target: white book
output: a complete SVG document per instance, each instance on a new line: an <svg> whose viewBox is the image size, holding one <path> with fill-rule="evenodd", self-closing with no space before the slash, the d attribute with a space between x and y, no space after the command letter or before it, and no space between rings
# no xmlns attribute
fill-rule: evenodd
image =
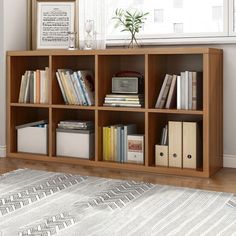
<svg viewBox="0 0 236 236"><path fill-rule="evenodd" d="M193 72L189 71L189 72L188 76L189 74L188 81L188 109L192 109L192 80Z"/></svg>
<svg viewBox="0 0 236 236"><path fill-rule="evenodd" d="M40 70L40 103L45 103L45 97L46 93L45 89L46 79L46 71L44 70Z"/></svg>
<svg viewBox="0 0 236 236"><path fill-rule="evenodd" d="M133 134L137 132L137 128L136 124L128 124L130 125L125 125L124 128L124 162L127 162L127 155L128 151L127 142L127 136L131 134Z"/></svg>
<svg viewBox="0 0 236 236"><path fill-rule="evenodd" d="M185 107L185 72L181 72L181 91L180 95L181 99L181 108L179 109L184 109Z"/></svg>
<svg viewBox="0 0 236 236"><path fill-rule="evenodd" d="M61 78L59 72L56 72L56 75L59 86L64 100L65 104L68 104L68 102L64 88L62 84Z"/></svg>
<svg viewBox="0 0 236 236"><path fill-rule="evenodd" d="M184 109L188 110L188 102L189 104L188 97L189 82L189 71L185 71L184 84L184 90L185 88L184 97L185 95L184 102Z"/></svg>
<svg viewBox="0 0 236 236"><path fill-rule="evenodd" d="M181 109L181 76L178 75L177 78L177 109Z"/></svg>
<svg viewBox="0 0 236 236"><path fill-rule="evenodd" d="M127 162L131 163L144 164L144 135L139 135L135 134L137 135L128 135L127 138L127 143L128 151Z"/></svg>

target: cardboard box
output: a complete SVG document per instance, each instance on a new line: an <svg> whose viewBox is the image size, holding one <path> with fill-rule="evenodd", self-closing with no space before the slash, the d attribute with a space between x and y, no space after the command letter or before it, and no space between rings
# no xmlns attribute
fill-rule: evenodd
<svg viewBox="0 0 236 236"><path fill-rule="evenodd" d="M38 154L42 154L46 155L48 150L47 145L48 128L45 120L34 122L33 122L22 125L16 126L17 134L17 152L33 153Z"/></svg>
<svg viewBox="0 0 236 236"><path fill-rule="evenodd" d="M80 158L86 159L90 159L95 156L94 155L94 131L92 130L79 130L59 129L59 127L56 131L56 155L59 156L64 156Z"/></svg>

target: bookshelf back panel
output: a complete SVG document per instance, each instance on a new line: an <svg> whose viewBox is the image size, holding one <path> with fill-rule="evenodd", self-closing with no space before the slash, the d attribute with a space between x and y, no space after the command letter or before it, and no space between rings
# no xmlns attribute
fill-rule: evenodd
<svg viewBox="0 0 236 236"><path fill-rule="evenodd" d="M145 114L143 113L132 112L108 111L99 111L98 116L98 137L97 135L98 140L102 140L102 128L105 126L109 126L119 124L125 124L123 125L130 124L136 124L137 126L137 130L138 134L145 134ZM102 149L102 145L99 145L98 150L98 160L100 161L103 159L102 154L103 153Z"/></svg>
<svg viewBox="0 0 236 236"><path fill-rule="evenodd" d="M10 133L8 134L10 139L10 143L9 150L11 152L16 152L17 150L17 132L15 128L16 126L21 125L32 122L43 120L49 120L49 110L46 108L39 108L21 107L11 107L10 114Z"/></svg>
<svg viewBox="0 0 236 236"><path fill-rule="evenodd" d="M49 67L49 57L45 56L25 56L21 57L17 56L10 57L10 102L14 102L12 103L18 102L20 89L21 83L22 75L24 75L27 70L33 70L35 71L39 69L40 70L45 70L45 67Z"/></svg>
<svg viewBox="0 0 236 236"><path fill-rule="evenodd" d="M95 124L95 112L91 110L86 110L68 109L61 109L53 108L52 111L52 155L55 156L56 156L56 131L58 123L63 120L86 120L93 121Z"/></svg>
<svg viewBox="0 0 236 236"><path fill-rule="evenodd" d="M53 56L52 59L52 103L55 104L64 104L63 96L61 91L57 80L56 73L58 69L70 69L74 71L83 70L88 70L92 71L94 75L93 78L93 83L95 87L95 56L91 55L87 56L83 56L81 55L79 56Z"/></svg>
<svg viewBox="0 0 236 236"><path fill-rule="evenodd" d="M145 56L143 55L111 55L107 56L98 56L98 105L101 106L103 105L104 101L106 95L111 93L112 91L112 77L117 73L123 71L135 71L141 73L143 76L145 73Z"/></svg>

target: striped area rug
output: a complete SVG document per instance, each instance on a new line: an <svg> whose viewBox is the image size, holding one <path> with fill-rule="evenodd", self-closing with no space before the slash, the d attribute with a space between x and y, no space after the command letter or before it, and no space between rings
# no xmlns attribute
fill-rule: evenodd
<svg viewBox="0 0 236 236"><path fill-rule="evenodd" d="M100 236L148 236L153 235L192 236L207 235L214 236L219 235L223 236L236 235L236 198L233 194L176 187L131 181L117 180L60 173L48 172L25 169L22 169L0 176L0 236L24 236L28 235L47 236L51 235L70 236L83 236L87 235Z"/></svg>

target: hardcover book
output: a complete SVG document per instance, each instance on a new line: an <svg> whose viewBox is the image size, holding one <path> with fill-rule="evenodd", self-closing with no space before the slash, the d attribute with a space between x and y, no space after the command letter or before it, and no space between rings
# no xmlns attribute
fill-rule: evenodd
<svg viewBox="0 0 236 236"><path fill-rule="evenodd" d="M127 138L127 145L128 149L127 162L129 163L133 163L144 164L144 135L139 135L135 134L137 135L128 135Z"/></svg>

